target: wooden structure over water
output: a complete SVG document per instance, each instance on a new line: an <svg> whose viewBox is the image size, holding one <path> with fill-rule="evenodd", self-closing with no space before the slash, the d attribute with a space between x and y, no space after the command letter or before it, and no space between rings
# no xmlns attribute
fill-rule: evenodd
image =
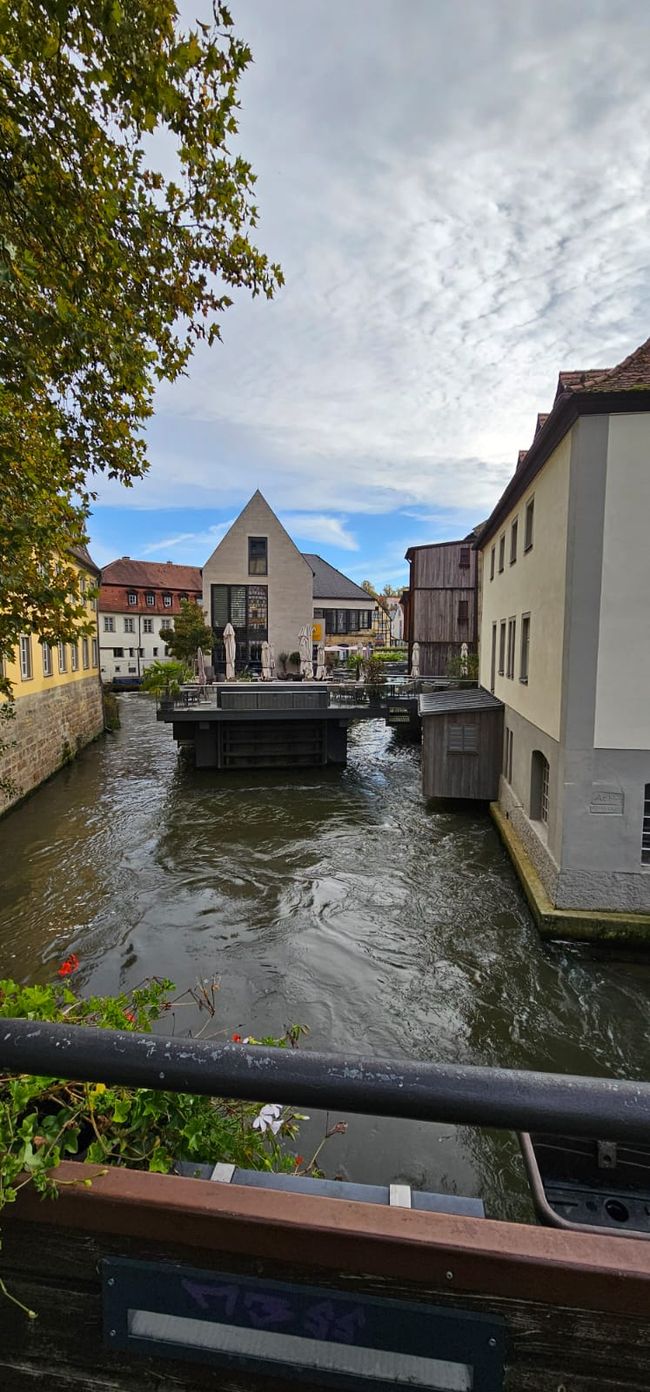
<svg viewBox="0 0 650 1392"><path fill-rule="evenodd" d="M492 801L497 797L502 763L503 735L503 703L481 688L453 689L419 695L419 712L422 723L422 774L424 795L428 798L481 800Z"/></svg>
<svg viewBox="0 0 650 1392"><path fill-rule="evenodd" d="M347 757L347 729L353 719L367 717L367 710L351 705L343 707L330 704L327 684L314 682L234 683L216 683L207 688L203 699L196 692L186 692L173 701L161 701L158 710L158 719L172 724L174 737L181 746L193 746L196 768L223 770L344 765Z"/></svg>

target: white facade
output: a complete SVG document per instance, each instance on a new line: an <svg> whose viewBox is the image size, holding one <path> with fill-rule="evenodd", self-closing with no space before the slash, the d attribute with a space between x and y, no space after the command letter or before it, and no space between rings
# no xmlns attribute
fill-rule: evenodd
<svg viewBox="0 0 650 1392"><path fill-rule="evenodd" d="M163 660L169 655L164 643L160 638L160 629L173 627L173 616L147 615L123 613L105 613L99 612L100 669L102 682L109 683L116 679L140 678L153 662Z"/></svg>
<svg viewBox="0 0 650 1392"><path fill-rule="evenodd" d="M273 645L277 663L284 652L287 656L298 649L300 630L313 622L313 571L258 489L203 567L203 607L216 635L216 652L219 657L224 623L231 622L237 635L237 670L258 662L261 644L266 638Z"/></svg>

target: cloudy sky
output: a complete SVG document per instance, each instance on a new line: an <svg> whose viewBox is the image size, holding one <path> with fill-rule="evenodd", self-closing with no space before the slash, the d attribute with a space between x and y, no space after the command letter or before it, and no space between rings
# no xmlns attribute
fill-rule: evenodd
<svg viewBox="0 0 650 1392"><path fill-rule="evenodd" d="M272 304L239 299L223 320L223 344L196 353L187 379L161 390L149 435L151 473L130 492L105 484L91 527L93 553L101 565L120 554L201 564L251 493L259 486L304 550L318 551L355 578L397 584L406 577L406 545L461 535L490 511L533 432L536 412L550 407L559 368L611 366L650 335L650 53L647 0L231 0L237 30L251 45L255 60L241 86L240 146L258 173L259 245L283 266L287 284ZM182 0L187 18L203 18L203 0Z"/></svg>

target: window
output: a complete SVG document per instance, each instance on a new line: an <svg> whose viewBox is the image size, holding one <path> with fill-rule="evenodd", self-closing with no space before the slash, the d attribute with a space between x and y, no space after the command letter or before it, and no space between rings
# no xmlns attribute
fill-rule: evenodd
<svg viewBox="0 0 650 1392"><path fill-rule="evenodd" d="M149 618L144 618L143 623L143 630L145 634L153 634L153 620Z"/></svg>
<svg viewBox="0 0 650 1392"><path fill-rule="evenodd" d="M71 670L73 672L78 670L79 662L78 643L71 643L70 646Z"/></svg>
<svg viewBox="0 0 650 1392"><path fill-rule="evenodd" d="M98 662L98 642L96 638L92 638L92 666L97 668Z"/></svg>
<svg viewBox="0 0 650 1392"><path fill-rule="evenodd" d="M465 546L460 548L459 563L459 568L464 569L470 569L470 546Z"/></svg>
<svg viewBox="0 0 650 1392"><path fill-rule="evenodd" d="M490 581L494 580L495 570L496 547L492 545L490 556Z"/></svg>
<svg viewBox="0 0 650 1392"><path fill-rule="evenodd" d="M520 681L526 685L528 681L529 665L530 629L530 614L522 616L521 648L520 657Z"/></svg>
<svg viewBox="0 0 650 1392"><path fill-rule="evenodd" d="M115 630L115 619L111 616L104 616L104 633L113 633Z"/></svg>
<svg viewBox="0 0 650 1392"><path fill-rule="evenodd" d="M112 650L114 658L123 658L124 654L124 650L123 647L117 647Z"/></svg>
<svg viewBox="0 0 650 1392"><path fill-rule="evenodd" d="M43 675L46 677L50 677L53 673L52 651L50 646L44 643L42 646L42 657Z"/></svg>
<svg viewBox="0 0 650 1392"><path fill-rule="evenodd" d="M137 592L128 592L128 602L130 606L135 606L137 603Z"/></svg>
<svg viewBox="0 0 650 1392"><path fill-rule="evenodd" d="M549 812L549 793L550 769L548 761L541 751L535 750L532 755L531 762L531 782L530 813L531 819L540 821L548 826Z"/></svg>
<svg viewBox="0 0 650 1392"><path fill-rule="evenodd" d="M458 605L458 625L467 625L469 620L469 604L468 600L459 600Z"/></svg>
<svg viewBox="0 0 650 1392"><path fill-rule="evenodd" d="M153 593L147 591L146 596L146 606L153 607L155 603L155 597Z"/></svg>
<svg viewBox="0 0 650 1392"><path fill-rule="evenodd" d="M650 864L650 784L646 784L644 790L641 860L645 864Z"/></svg>
<svg viewBox="0 0 650 1392"><path fill-rule="evenodd" d="M83 669L88 669L89 665L89 647L88 638L84 637L82 640L82 665Z"/></svg>
<svg viewBox="0 0 650 1392"><path fill-rule="evenodd" d="M135 629L134 620L133 618L126 617L124 620L124 631L127 633L134 633Z"/></svg>
<svg viewBox="0 0 650 1392"><path fill-rule="evenodd" d="M172 608L172 596L169 594L164 594L163 597L163 606L166 608Z"/></svg>
<svg viewBox="0 0 650 1392"><path fill-rule="evenodd" d="M135 648L131 647L128 652L128 657L133 658L136 654L137 650Z"/></svg>
<svg viewBox="0 0 650 1392"><path fill-rule="evenodd" d="M115 673L119 673L121 671L121 667L119 665L115 665Z"/></svg>
<svg viewBox="0 0 650 1392"><path fill-rule="evenodd" d="M490 689L493 693L495 688L496 670L497 638L497 624L493 623L492 628L491 651L490 684Z"/></svg>
<svg viewBox="0 0 650 1392"><path fill-rule="evenodd" d="M324 616L324 610L321 608L314 608L313 615L315 619L322 619Z"/></svg>
<svg viewBox="0 0 650 1392"><path fill-rule="evenodd" d="M347 610L340 610L335 612L337 616L336 621L336 632L343 633L347 632Z"/></svg>
<svg viewBox="0 0 650 1392"><path fill-rule="evenodd" d="M60 641L57 646L58 658L58 667L59 673L66 673L66 645Z"/></svg>
<svg viewBox="0 0 650 1392"><path fill-rule="evenodd" d="M179 602L187 602L188 598L187 594L179 594Z"/></svg>
<svg viewBox="0 0 650 1392"><path fill-rule="evenodd" d="M505 779L511 784L512 782L513 756L513 732L510 728L506 727L505 732L504 767L503 771Z"/></svg>
<svg viewBox="0 0 650 1392"><path fill-rule="evenodd" d="M505 534L500 538L499 545L499 561L498 568L500 573L504 570L505 556Z"/></svg>
<svg viewBox="0 0 650 1392"><path fill-rule="evenodd" d="M360 629L370 629L372 626L372 611L360 611Z"/></svg>
<svg viewBox="0 0 650 1392"><path fill-rule="evenodd" d="M514 679L515 669L516 622L516 618L512 617L508 621L507 656L506 673L506 677L510 679Z"/></svg>
<svg viewBox="0 0 650 1392"><path fill-rule="evenodd" d="M249 575L266 575L268 572L267 557L267 537L248 537L248 571Z"/></svg>
<svg viewBox="0 0 650 1392"><path fill-rule="evenodd" d="M455 724L448 727L448 753L470 753L474 754L478 752L478 728L477 724L469 725Z"/></svg>
<svg viewBox="0 0 650 1392"><path fill-rule="evenodd" d="M31 637L27 635L20 636L20 665L21 679L25 681L32 678L32 666Z"/></svg>
<svg viewBox="0 0 650 1392"><path fill-rule="evenodd" d="M128 670L129 674L136 674L137 670L135 666L131 665L129 665Z"/></svg>
<svg viewBox="0 0 650 1392"><path fill-rule="evenodd" d="M79 590L81 598L84 600L86 592L86 579L82 574L79 579Z"/></svg>
<svg viewBox="0 0 650 1392"><path fill-rule="evenodd" d="M517 549L518 527L518 518L515 518L511 525L510 548L510 563L511 565L515 563L517 559Z"/></svg>
<svg viewBox="0 0 650 1392"><path fill-rule="evenodd" d="M499 654L499 664L498 671L499 675L503 676L505 671L506 633L506 622L505 620L500 623Z"/></svg>
<svg viewBox="0 0 650 1392"><path fill-rule="evenodd" d="M534 497L527 502L525 515L524 552L529 551L533 545L534 523Z"/></svg>
<svg viewBox="0 0 650 1392"><path fill-rule="evenodd" d="M154 659L155 658L159 656L158 655L159 650L157 646L154 646L152 650Z"/></svg>

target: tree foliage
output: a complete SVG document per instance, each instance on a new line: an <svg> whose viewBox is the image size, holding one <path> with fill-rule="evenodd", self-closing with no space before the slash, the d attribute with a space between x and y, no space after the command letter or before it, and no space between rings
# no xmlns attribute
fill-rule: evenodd
<svg viewBox="0 0 650 1392"><path fill-rule="evenodd" d="M234 286L271 297L283 276L249 240L256 221L253 170L230 146L237 130L237 85L252 56L234 32L226 4L213 0L213 22L183 31L174 0L85 0L10 0L0 10L0 655L9 656L21 631L35 631L49 641L70 637L83 612L68 548L85 540L85 526L99 471L129 487L148 467L142 427L152 413L156 384L182 374L197 342L214 343Z"/></svg>
<svg viewBox="0 0 650 1392"><path fill-rule="evenodd" d="M197 651L200 646L210 659L214 640L212 630L206 623L202 608L193 600L182 600L180 604L180 613L175 619L173 628L160 628L160 638L168 647L173 657L186 663L193 663L197 656Z"/></svg>

